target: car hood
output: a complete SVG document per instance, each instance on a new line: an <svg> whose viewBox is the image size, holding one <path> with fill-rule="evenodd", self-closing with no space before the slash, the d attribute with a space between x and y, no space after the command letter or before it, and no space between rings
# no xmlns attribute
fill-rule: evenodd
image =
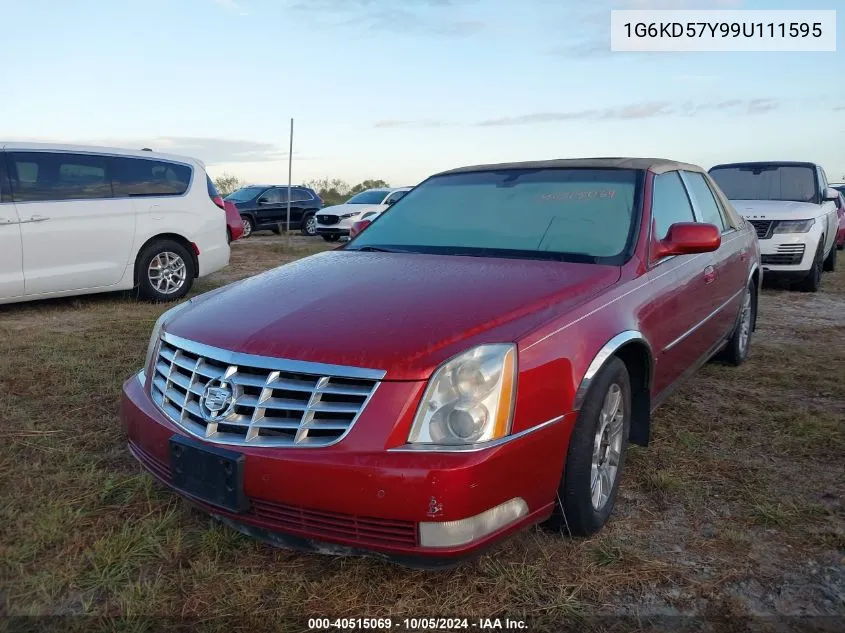
<svg viewBox="0 0 845 633"><path fill-rule="evenodd" d="M477 344L509 342L590 298L619 279L619 267L544 261L334 250L307 257L211 293L205 301L201 295L164 325L167 333L232 351L290 359L384 370L387 380L425 380L441 362Z"/></svg>
<svg viewBox="0 0 845 633"><path fill-rule="evenodd" d="M821 213L822 206L811 203L784 201L754 200L732 200L732 204L738 213L747 219L754 220L758 219L771 220L794 219L807 219L814 218Z"/></svg>
<svg viewBox="0 0 845 633"><path fill-rule="evenodd" d="M386 206L377 204L373 205L361 204L342 204L322 208L318 212L318 214L337 215L342 215L348 213L357 212L361 213L369 211L382 210Z"/></svg>

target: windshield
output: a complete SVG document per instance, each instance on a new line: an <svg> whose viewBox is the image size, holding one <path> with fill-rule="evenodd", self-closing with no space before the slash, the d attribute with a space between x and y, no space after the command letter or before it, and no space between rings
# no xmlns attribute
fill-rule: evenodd
<svg viewBox="0 0 845 633"><path fill-rule="evenodd" d="M642 174L632 170L554 169L511 169L453 174L433 177L407 194L376 222L347 246L348 250L375 249L448 254L538 258L616 264L623 263L631 239L636 196Z"/></svg>
<svg viewBox="0 0 845 633"><path fill-rule="evenodd" d="M235 202L245 202L251 200L266 190L266 187L244 187L234 192L224 199Z"/></svg>
<svg viewBox="0 0 845 633"><path fill-rule="evenodd" d="M737 165L712 168L709 173L730 200L764 200L810 202L818 202L818 197L814 169L807 166L781 165Z"/></svg>
<svg viewBox="0 0 845 633"><path fill-rule="evenodd" d="M385 197L389 192L386 190L368 190L357 194L347 201L347 204L381 204Z"/></svg>

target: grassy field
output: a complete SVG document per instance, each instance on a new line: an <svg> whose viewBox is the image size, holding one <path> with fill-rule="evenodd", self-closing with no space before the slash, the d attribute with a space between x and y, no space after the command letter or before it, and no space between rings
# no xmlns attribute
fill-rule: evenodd
<svg viewBox="0 0 845 633"><path fill-rule="evenodd" d="M152 325L165 306L138 303L122 294L0 306L0 531L0 615L93 615L116 626L118 617L127 630L160 630L163 616L186 618L220 630L306 630L306 616L519 616L530 618L533 630L558 630L555 623L602 615L734 617L753 615L845 615L845 271L827 275L818 295L766 289L750 361L738 370L711 363L664 405L655 418L653 446L631 450L614 519L598 537L574 541L538 528L521 533L474 562L446 572L419 572L363 558L336 558L285 552L247 539L199 513L143 473L128 453L117 415L121 382L141 366ZM289 249L282 238L260 236L234 244L231 267L197 284L197 293L323 249L323 241L298 238Z"/></svg>

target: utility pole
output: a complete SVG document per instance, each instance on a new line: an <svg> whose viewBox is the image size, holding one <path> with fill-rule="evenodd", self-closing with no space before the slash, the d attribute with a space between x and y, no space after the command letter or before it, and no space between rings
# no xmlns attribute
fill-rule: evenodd
<svg viewBox="0 0 845 633"><path fill-rule="evenodd" d="M294 119L291 117L290 124L289 160L289 177L287 203L287 219L286 226L287 244L289 248L291 245L290 218L291 206L292 180L292 163L293 143L294 123Z"/></svg>

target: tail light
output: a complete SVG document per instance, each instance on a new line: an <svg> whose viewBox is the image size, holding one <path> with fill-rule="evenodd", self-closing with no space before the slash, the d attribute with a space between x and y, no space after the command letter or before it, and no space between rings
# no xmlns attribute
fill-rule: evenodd
<svg viewBox="0 0 845 633"><path fill-rule="evenodd" d="M213 201L215 205L224 210L225 210L225 207L223 199L221 196L217 195L212 197L212 201Z"/></svg>
<svg viewBox="0 0 845 633"><path fill-rule="evenodd" d="M221 209L225 211L225 207L224 202L217 190L216 187L210 177L206 173L207 188L208 194L213 203Z"/></svg>
<svg viewBox="0 0 845 633"><path fill-rule="evenodd" d="M357 221L351 226L350 231L350 239L356 236L369 226L372 220L366 219Z"/></svg>

